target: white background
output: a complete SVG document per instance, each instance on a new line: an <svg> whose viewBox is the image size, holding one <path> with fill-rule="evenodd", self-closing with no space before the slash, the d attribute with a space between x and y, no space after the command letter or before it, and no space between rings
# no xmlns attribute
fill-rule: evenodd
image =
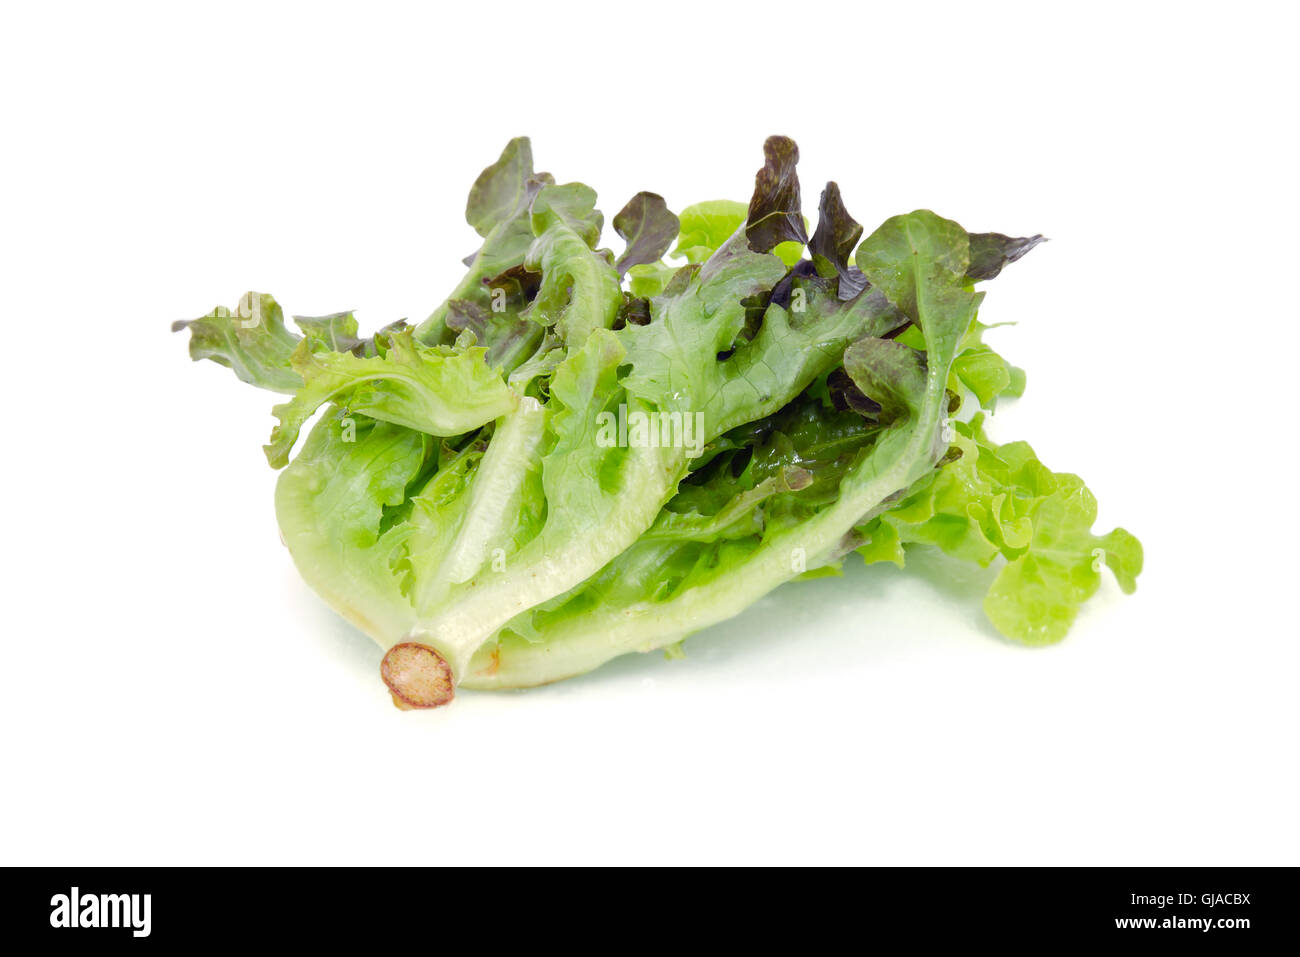
<svg viewBox="0 0 1300 957"><path fill-rule="evenodd" d="M1297 864L1295 407L1297 214L1294 20L1282 5L987 5L675 5L648 8L475 5L226 5L11 7L0 30L4 434L3 642L0 661L0 862L39 864L749 862L1144 864ZM701 199L748 196L764 136L779 131L800 142L806 208L831 176L867 230L889 215L925 205L974 229L1052 238L989 285L983 319L1019 322L993 343L1030 372L1027 397L997 414L994 437L1030 439L1050 467L1082 473L1101 502L1100 531L1122 523L1144 540L1148 565L1131 599L1108 582L1062 646L1034 651L1003 643L982 620L978 575L950 582L943 567L850 569L843 579L788 585L736 620L687 642L685 662L635 655L583 678L527 693L462 693L448 710L399 714L378 679L379 649L331 614L299 580L277 538L264 442L273 401L209 362L194 366L167 325L257 288L300 315L356 308L365 328L425 315L455 283L477 239L462 218L467 187L511 135L530 134L540 168L596 186L608 218L638 189L659 190L676 210Z"/></svg>

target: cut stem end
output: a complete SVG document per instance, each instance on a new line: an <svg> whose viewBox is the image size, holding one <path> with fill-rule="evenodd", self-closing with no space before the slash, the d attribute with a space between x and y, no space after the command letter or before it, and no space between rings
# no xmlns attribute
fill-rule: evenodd
<svg viewBox="0 0 1300 957"><path fill-rule="evenodd" d="M451 668L440 654L429 646L414 642L402 642L390 648L385 654L381 664L381 676L392 694L395 706L403 710L434 708L448 704L454 697L454 683Z"/></svg>

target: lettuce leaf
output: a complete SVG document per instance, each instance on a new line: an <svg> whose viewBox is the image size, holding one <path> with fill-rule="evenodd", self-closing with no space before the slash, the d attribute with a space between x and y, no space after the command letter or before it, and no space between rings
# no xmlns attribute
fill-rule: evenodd
<svg viewBox="0 0 1300 957"><path fill-rule="evenodd" d="M271 410L279 421L265 450L270 464L277 468L285 465L303 424L323 404L332 401L360 414L436 436L459 435L481 426L514 409L518 398L486 363L484 350L473 348L458 352L416 344L410 329L377 339L377 353L371 357L314 349L311 339L301 342L289 361L304 383L291 400Z"/></svg>
<svg viewBox="0 0 1300 957"><path fill-rule="evenodd" d="M639 192L612 220L625 251L598 248L604 221L591 188L535 172L529 140L513 139L470 189L465 216L482 241L452 293L414 330L396 322L363 339L352 311L295 319L300 335L288 329L276 300L260 293L173 328L190 330L190 355L227 366L244 382L292 396L278 406L267 459L281 468L275 503L281 534L304 578L328 603L387 649L381 674L398 707L435 707L451 700L456 687L519 687L582 673L621 653L660 648L679 656L682 638L737 613L785 581L835 572L848 554L904 565L908 548L931 547L982 565L1002 563L984 607L1001 633L1028 644L1060 640L1108 567L1128 592L1143 564L1140 544L1124 529L1094 535L1095 501L1078 477L1045 469L1025 443L995 444L985 435L983 413L956 422L963 396L985 411L1024 391L1025 375L985 344L975 283L991 279L1043 241L967 230L924 209L891 218L864 239L833 181L821 193L817 229L808 236L792 139L768 138L749 204L709 201L673 214L658 194ZM299 433L321 413L295 456Z"/></svg>
<svg viewBox="0 0 1300 957"><path fill-rule="evenodd" d="M991 622L1008 638L1031 644L1055 643L1065 636L1081 605L1099 588L1102 566L1109 567L1125 594L1134 591L1143 560L1141 545L1128 531L1119 528L1099 537L1090 531L1096 517L1096 501L1077 475L1053 472L1041 464L1027 442L998 445L986 436L982 412L968 423L956 423L953 443L961 457L917 486L893 508L858 530L868 541L858 550L868 562L886 560L904 567L904 545L919 544L937 547L955 557L987 566L1000 557L1006 560L983 605Z"/></svg>

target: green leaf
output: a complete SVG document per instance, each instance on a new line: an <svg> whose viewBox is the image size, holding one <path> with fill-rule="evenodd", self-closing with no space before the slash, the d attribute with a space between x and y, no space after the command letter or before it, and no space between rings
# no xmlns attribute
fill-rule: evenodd
<svg viewBox="0 0 1300 957"><path fill-rule="evenodd" d="M294 320L306 337L326 350L340 352L357 350L364 346L364 341L358 336L358 324L351 310L320 317L310 317L294 316Z"/></svg>
<svg viewBox="0 0 1300 957"><path fill-rule="evenodd" d="M711 256L747 222L748 206L740 202L728 200L712 200L689 206L680 213L680 228L677 246L673 252L674 257L685 258L689 264L702 264ZM772 251L789 268L801 259L803 244L797 241L779 243Z"/></svg>
<svg viewBox="0 0 1300 957"><path fill-rule="evenodd" d="M983 294L971 292L964 286L969 257L967 233L956 223L942 218L927 210L920 210L889 219L859 246L856 256L857 264L869 281L921 328L931 368L947 368L970 325Z"/></svg>
<svg viewBox="0 0 1300 957"><path fill-rule="evenodd" d="M200 319L176 321L172 326L173 331L188 329L190 333L189 352L193 360L208 359L233 370L241 381L273 391L292 394L302 386L302 379L291 367L290 358L301 339L285 327L281 308L270 295L248 292L241 299L234 311L219 306Z"/></svg>
<svg viewBox="0 0 1300 957"><path fill-rule="evenodd" d="M1004 397L1013 398L1023 395L1026 384L1025 371L1015 366L982 342L983 334L989 327L975 320L961 341L949 380L949 388L956 393L963 386L976 396L981 408L989 412L995 411L998 399ZM917 327L910 327L897 337L899 341L918 348L924 348L924 338Z"/></svg>
<svg viewBox="0 0 1300 957"><path fill-rule="evenodd" d="M412 625L415 615L403 595L395 560L408 527L392 517L401 512L420 476L438 460L437 448L430 436L335 408L321 418L304 442L301 451L279 477L276 488L276 512L281 534L303 579L338 612L368 634L397 641Z"/></svg>
<svg viewBox="0 0 1300 957"><path fill-rule="evenodd" d="M1057 489L1032 503L1027 516L1034 529L1028 550L1003 568L992 585L983 605L990 620L1005 636L1030 644L1046 644L1061 640L1072 625L1080 605L1098 590L1102 564L1111 567L1124 591L1131 592L1142 565L1141 544L1127 531L1117 528L1105 536L1094 536L1091 530L1096 518L1096 500L1077 476L1062 474L1055 476Z"/></svg>
<svg viewBox="0 0 1300 957"><path fill-rule="evenodd" d="M868 529L866 542L856 550L866 564L887 561L899 568L905 567L905 553L896 528L892 524L876 521Z"/></svg>
<svg viewBox="0 0 1300 957"><path fill-rule="evenodd" d="M969 263L968 235L957 223L943 219L929 210L918 210L909 214L892 217L879 227L859 248L856 255L857 264L874 284L909 317L919 322L925 291L960 286Z"/></svg>
<svg viewBox="0 0 1300 957"><path fill-rule="evenodd" d="M630 293L635 297L648 299L662 294L671 279L678 271L679 267L658 262L632 266L628 271Z"/></svg>
<svg viewBox="0 0 1300 957"><path fill-rule="evenodd" d="M512 410L518 398L484 360L485 350L478 348L459 353L418 345L408 329L381 343L379 355L363 358L347 353L334 353L312 350L310 341L304 341L293 354L293 367L305 383L291 401L272 409L280 424L273 431L265 450L272 467L284 466L303 424L323 404L332 400L371 417L433 435L454 436L478 427Z"/></svg>
<svg viewBox="0 0 1300 957"><path fill-rule="evenodd" d="M496 162L482 171L472 187L466 205L466 219L480 235L486 238L499 226L513 218L521 207L526 208L531 179L533 175L533 159L530 140L526 137L518 137L509 142Z"/></svg>
<svg viewBox="0 0 1300 957"><path fill-rule="evenodd" d="M748 210L745 204L729 200L715 200L700 203L687 207L680 215L680 231L674 255L685 259L692 264L702 264L735 233L746 220Z"/></svg>
<svg viewBox="0 0 1300 957"><path fill-rule="evenodd" d="M1096 516L1096 501L1077 475L1053 472L1042 465L1026 442L997 445L984 433L980 414L969 424L957 424L954 442L962 456L926 478L892 508L860 529L870 542L860 550L867 560L880 560L876 541L933 545L958 558L987 566L1000 555L1009 562L996 577L983 606L991 622L1007 637L1030 644L1051 643L1062 639L1076 617L1079 606L1097 591L1102 565L1110 566L1124 592L1133 592L1142 564L1142 546L1129 532L1118 528L1100 537L1090 532Z"/></svg>
<svg viewBox="0 0 1300 957"><path fill-rule="evenodd" d="M451 344L458 333L446 324L453 304L469 302L485 309L491 308L490 292L485 281L521 266L535 237L531 217L533 202L542 189L555 183L549 173L533 173L531 149L527 138L518 138L508 143L499 160L480 174L467 201L466 218L483 237L482 246L465 261L469 270L451 293L415 330L416 339L426 344Z"/></svg>
<svg viewBox="0 0 1300 957"><path fill-rule="evenodd" d="M671 287L650 303L651 322L647 325L626 327L617 333L627 347L631 372L623 383L631 395L638 396L663 411L696 412L721 384L718 354L732 347L746 319L742 299L769 289L786 271L774 256L750 252L742 238L733 238L697 271L680 273L680 288ZM710 428L721 425L711 421Z"/></svg>
<svg viewBox="0 0 1300 957"><path fill-rule="evenodd" d="M538 234L525 259L524 267L541 273L542 278L536 297L523 314L544 326L553 327L568 346L579 349L594 329L608 329L613 325L622 302L619 276L612 265L592 248L599 237L599 213L592 219L595 195L585 188L575 186L549 187L541 191L534 203L533 224Z"/></svg>
<svg viewBox="0 0 1300 957"><path fill-rule="evenodd" d="M173 331L188 328L191 332L190 352L194 359L207 358L233 369L243 381L274 391L293 394L302 388L302 378L293 365L294 355L305 341L309 350L319 351L350 352L359 356L376 355L376 340L386 340L406 328L404 319L388 324L372 337L360 338L356 319L350 311L315 317L294 316L294 321L306 335L301 337L286 329L280 307L270 295L245 293L235 311L219 308L200 320L174 322Z"/></svg>
<svg viewBox="0 0 1300 957"><path fill-rule="evenodd" d="M525 397L518 410L499 420L489 439L481 437L463 447L412 500L411 534L405 539L401 567L408 572L409 589L415 609L427 612L440 606L453 587L468 581L493 561L507 562L541 529L546 511L540 480L540 451L545 434L546 414L540 403Z"/></svg>
<svg viewBox="0 0 1300 957"><path fill-rule="evenodd" d="M595 191L581 183L572 183L558 186L547 186L540 190L532 200L531 213L531 223L534 234L540 237L557 224L562 224L571 232L579 237L588 248L594 249L598 243L603 225L603 216L595 206L597 197Z"/></svg>

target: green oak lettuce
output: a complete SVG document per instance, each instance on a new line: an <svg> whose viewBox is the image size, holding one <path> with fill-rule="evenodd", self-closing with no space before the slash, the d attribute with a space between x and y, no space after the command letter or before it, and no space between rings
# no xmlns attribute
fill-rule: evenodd
<svg viewBox="0 0 1300 957"><path fill-rule="evenodd" d="M984 434L983 413L962 416L960 404L989 410L1024 391L1025 374L983 343L978 283L993 278L1043 240L971 232L926 210L891 218L865 238L833 182L823 190L812 236L802 212L794 141L770 137L749 204L711 200L674 214L658 193L638 192L611 221L624 251L600 248L604 220L591 188L534 172L528 139L515 139L473 185L465 217L483 240L451 294L417 327L395 323L364 339L351 313L295 318L292 332L274 298L256 293L189 323L191 355L229 366L244 382L292 396L278 406L266 457L281 472L275 499L282 536L304 578L328 603L387 649L381 674L400 707L433 707L451 700L455 687L519 687L582 673L621 653L666 647L738 612L787 580L835 572L848 555L903 564L908 547L933 547L980 564L1003 563L984 604L990 621L1006 636L1029 644L1059 641L1108 566L1127 592L1141 568L1141 545L1123 529L1094 536L1095 502L1078 478L1045 469L1025 443L995 444Z"/></svg>
<svg viewBox="0 0 1300 957"><path fill-rule="evenodd" d="M986 436L982 412L966 423L954 423L953 447L962 454L948 466L929 475L891 509L858 529L866 541L858 550L868 562L891 561L903 568L906 544L932 545L955 557L987 566L1000 556L1006 560L987 594L984 608L991 622L1004 634L1029 644L1051 643L1064 638L1080 606L1100 585L1102 567L1109 567L1125 593L1133 592L1143 559L1139 541L1122 528L1098 537L1090 531L1096 517L1096 500L1076 475L1053 472L1042 464L1026 442L999 445Z"/></svg>

